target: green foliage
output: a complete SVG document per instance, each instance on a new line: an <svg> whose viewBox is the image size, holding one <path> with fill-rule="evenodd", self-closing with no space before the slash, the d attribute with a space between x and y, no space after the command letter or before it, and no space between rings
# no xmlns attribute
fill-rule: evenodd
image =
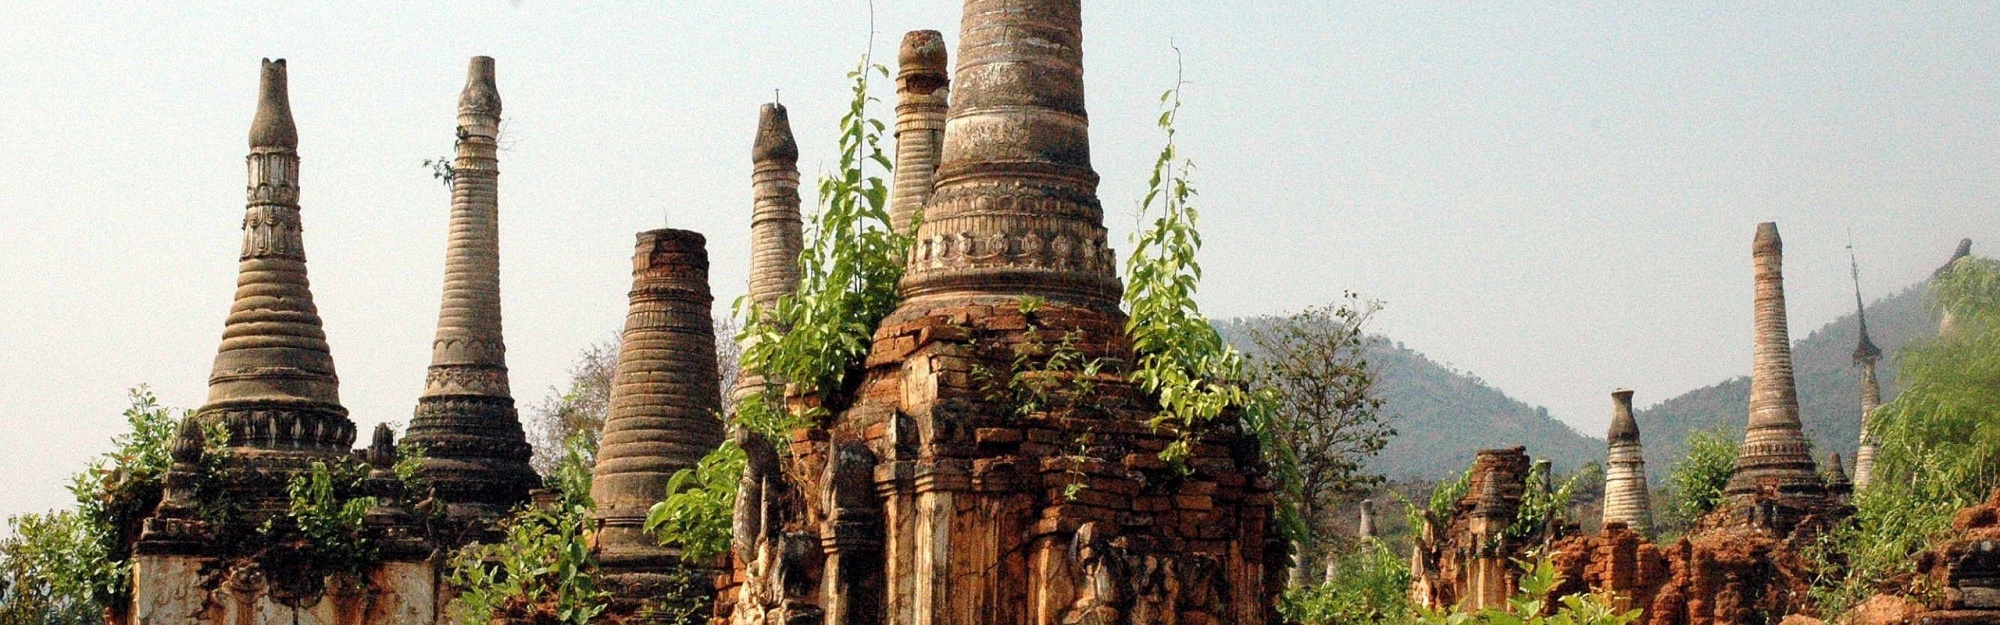
<svg viewBox="0 0 2000 625"><path fill-rule="evenodd" d="M72 478L70 489L78 502L75 510L26 515L8 519L14 535L0 542L0 622L76 622L69 619L94 615L99 623L106 607L124 605L129 598L130 556L145 517L151 514L163 495L165 476L172 463L171 448L188 416L186 411L161 406L146 385L128 390L129 407L122 413L128 429L112 439L113 448ZM227 456L227 435L219 424L204 424L204 456L194 481L198 510L211 524L223 522L232 509L220 496L219 468Z"/></svg>
<svg viewBox="0 0 2000 625"><path fill-rule="evenodd" d="M1880 441L1873 482L1854 497L1856 514L1817 546L1813 555L1822 568L1813 595L1823 613L1834 613L1861 600L1912 572L1916 554L1948 536L1955 511L1981 501L1995 485L2000 472L2000 260L1967 256L1934 281L1927 296L1931 305L1953 317L1954 331L1930 341L1914 343L1896 354L1906 391L1873 415L1872 426Z"/></svg>
<svg viewBox="0 0 2000 625"><path fill-rule="evenodd" d="M1667 486L1670 498L1663 525L1683 529L1692 528L1698 520L1720 505L1728 479L1733 469L1738 451L1738 442L1734 436L1723 430L1696 431L1688 437L1688 454L1673 464L1669 473Z"/></svg>
<svg viewBox="0 0 2000 625"><path fill-rule="evenodd" d="M549 622L536 616L571 625L585 625L604 610L610 594L598 588L591 576L595 568L583 530L588 523L589 509L575 506L560 506L552 510L528 506L503 522L503 539L496 544L470 544L452 558L448 582L463 590L458 602L452 605L452 619L462 625L485 625L497 616L508 615L527 618L529 622Z"/></svg>
<svg viewBox="0 0 2000 625"><path fill-rule="evenodd" d="M1354 552L1337 556L1335 577L1320 585L1288 590L1280 600L1279 611L1286 622L1301 625L1353 625L1403 621L1412 615L1412 607L1409 602L1409 587L1411 576L1406 564L1377 539L1365 539Z"/></svg>
<svg viewBox="0 0 2000 625"><path fill-rule="evenodd" d="M1407 519L1407 525L1414 534L1420 535L1427 524L1442 527L1451 516L1457 503L1470 493L1471 470L1469 466L1455 478L1438 484L1431 492L1424 506L1419 507L1406 500L1403 501Z"/></svg>
<svg viewBox="0 0 2000 625"><path fill-rule="evenodd" d="M1532 465L1524 481L1524 492L1516 517L1502 534L1512 537L1525 537L1541 532L1564 515L1582 484L1589 476L1587 472L1581 471L1574 473L1559 486L1553 486L1552 464L1538 462Z"/></svg>
<svg viewBox="0 0 2000 625"><path fill-rule="evenodd" d="M308 471L295 477L288 485L289 508L287 516L290 528L297 531L291 542L310 570L362 573L379 561L379 552L367 535L364 521L366 514L377 503L374 497L358 495L358 486L367 473L366 465L352 460L332 462L314 462ZM265 523L261 530L267 536L287 534L272 520Z"/></svg>
<svg viewBox="0 0 2000 625"><path fill-rule="evenodd" d="M595 508L591 496L592 472L596 459L599 438L592 432L575 432L565 439L563 446L564 452L557 463L544 479L544 486L558 495L563 507L580 507L587 510Z"/></svg>
<svg viewBox="0 0 2000 625"><path fill-rule="evenodd" d="M1141 389L1158 398L1163 410L1153 421L1154 427L1175 426L1181 438L1160 453L1161 458L1178 467L1185 465L1189 442L1203 424L1233 407L1254 410L1268 402L1240 384L1247 376L1243 355L1228 345L1201 312L1194 298L1203 272L1196 257L1201 244L1197 211L1191 203L1197 192L1190 179L1193 163L1179 155L1176 124L1182 103L1179 83L1160 97L1164 110L1156 123L1165 135L1165 144L1156 159L1139 211L1142 219L1151 218L1133 237L1133 248L1126 260L1124 301L1129 310L1126 330L1139 357L1130 377ZM1258 415L1248 415L1248 421L1270 440Z"/></svg>
<svg viewBox="0 0 2000 625"><path fill-rule="evenodd" d="M853 84L849 109L841 119L837 170L822 175L818 185L820 208L808 226L807 247L800 256L801 281L796 292L785 296L767 311L742 298L737 301L738 312L748 318L739 341L746 344L742 356L747 369L757 371L771 379L796 385L801 391L823 397L842 390L869 350L874 326L899 303L895 284L901 277L910 237L895 233L886 211L888 191L882 177L866 175L871 162L886 171L893 166L880 148L885 123L868 115L867 108L878 100L869 94L871 75L888 76L886 68L864 62L847 75ZM753 427L763 433L792 421L786 419Z"/></svg>
<svg viewBox="0 0 2000 625"><path fill-rule="evenodd" d="M709 562L727 552L732 538L732 514L738 482L745 468L747 457L734 441L726 441L717 451L707 454L694 468L678 470L669 480L666 497L649 509L644 528L658 536L661 544L678 547L689 562Z"/></svg>
<svg viewBox="0 0 2000 625"><path fill-rule="evenodd" d="M1549 596L1564 580L1549 558L1542 558L1532 562L1517 562L1523 571L1518 593L1508 598L1505 608L1491 607L1476 611L1425 611L1412 622L1427 625L1626 625L1638 621L1642 610L1635 609L1621 614L1612 608L1609 598L1599 594L1572 594L1563 596L1550 603Z"/></svg>
<svg viewBox="0 0 2000 625"><path fill-rule="evenodd" d="M1339 500L1367 492L1383 482L1382 476L1365 471L1365 466L1396 432L1379 413L1383 402L1373 394L1377 376L1364 358L1364 325L1379 305L1348 292L1345 303L1317 307L1283 317L1265 318L1250 329L1255 350L1249 362L1250 381L1261 397L1269 399L1266 410L1257 411L1260 431L1268 433L1267 452L1281 479L1280 509L1299 518L1294 522L1302 540L1300 552L1326 552L1337 522L1329 513Z"/></svg>
<svg viewBox="0 0 2000 625"><path fill-rule="evenodd" d="M493 544L469 544L450 557L447 581L462 592L451 608L453 621L461 625L485 625L498 616L513 616L539 622L585 625L606 609L609 593L598 588L592 577L595 567L585 529L590 526L589 466L596 453L596 438L580 432L566 440L564 457L546 483L558 493L557 502L551 507L524 505L501 523L502 540Z"/></svg>
<svg viewBox="0 0 2000 625"><path fill-rule="evenodd" d="M101 625L104 621L106 583L123 582L129 569L107 552L102 529L75 512L66 510L12 517L8 521L10 536L0 542L0 623L43 623L49 625Z"/></svg>
<svg viewBox="0 0 2000 625"><path fill-rule="evenodd" d="M1043 339L1045 329L1036 321L1035 314L1043 303L1040 297L1024 296L1017 304L1028 320L1023 340L1009 346L1010 359L1003 370L975 363L969 373L988 401L996 405L1008 407L1014 416L1023 417L1049 409L1072 406L1077 400L1089 397L1095 390L1095 378L1109 363L1105 358L1088 356L1079 348L1082 332L1074 330L1062 334L1053 346Z"/></svg>

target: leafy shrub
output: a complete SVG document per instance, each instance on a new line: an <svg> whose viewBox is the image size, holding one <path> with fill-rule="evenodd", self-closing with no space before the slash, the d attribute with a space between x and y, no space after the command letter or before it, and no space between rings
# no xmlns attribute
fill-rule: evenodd
<svg viewBox="0 0 2000 625"><path fill-rule="evenodd" d="M1278 609L1287 622L1303 625L1341 625L1392 622L1402 622L1412 614L1409 596L1410 573L1406 564L1379 541L1365 538L1354 552L1337 556L1335 577L1320 585L1288 590L1281 599Z"/></svg>
<svg viewBox="0 0 2000 625"><path fill-rule="evenodd" d="M103 597L107 580L124 580L127 569L106 548L102 530L73 510L15 516L8 520L10 536L0 542L0 623L43 623L49 625L101 625L105 621Z"/></svg>
<svg viewBox="0 0 2000 625"><path fill-rule="evenodd" d="M671 477L667 487L668 497L650 507L644 526L646 531L656 533L662 543L679 547L684 558L691 562L708 562L728 551L732 537L732 514L736 489L747 462L746 454L732 441L726 441L718 450L705 456L695 468L681 470Z"/></svg>
<svg viewBox="0 0 2000 625"><path fill-rule="evenodd" d="M566 452L547 482L557 491L558 500L552 507L525 505L501 522L502 540L493 544L469 544L451 557L447 581L462 592L451 608L453 621L462 625L486 625L498 616L512 616L571 625L585 625L606 609L609 593L598 588L593 578L595 566L585 529L590 523L589 472L595 455L594 438L579 432L566 441Z"/></svg>
<svg viewBox="0 0 2000 625"><path fill-rule="evenodd" d="M1621 613L1612 608L1609 598L1597 593L1564 595L1551 604L1548 595L1564 581L1550 559L1545 557L1531 562L1525 561L1517 562L1523 571L1518 592L1509 598L1505 607L1490 607L1476 611L1425 611L1412 622L1424 625L1626 625L1638 621L1641 611L1636 609Z"/></svg>
<svg viewBox="0 0 2000 625"><path fill-rule="evenodd" d="M379 561L379 552L368 536L364 522L366 514L377 503L375 498L358 494L359 483L367 474L367 466L351 459L332 463L314 461L307 472L297 476L288 484L289 509L286 518L291 528L282 528L274 521L267 521L261 529L266 537L279 535L287 529L296 530L290 542L311 570L361 573Z"/></svg>
<svg viewBox="0 0 2000 625"><path fill-rule="evenodd" d="M1948 536L1955 511L1981 501L2000 477L2000 261L1975 256L1963 258L1932 282L1927 297L1930 305L1953 318L1953 330L1932 340L1907 346L1896 355L1905 391L1874 414L1870 424L1880 441L1873 481L1854 497L1855 516L1816 545L1811 555L1822 566L1812 594L1822 613L1837 613L1881 590L1922 593L1926 588L1898 588L1912 571L1916 554Z"/></svg>
<svg viewBox="0 0 2000 625"><path fill-rule="evenodd" d="M1684 529L1693 527L1701 518L1720 505L1728 479L1733 469L1738 451L1738 443L1735 437L1723 431L1697 431L1690 435L1688 442L1688 454L1672 465L1668 478L1670 502L1666 510L1667 525Z"/></svg>

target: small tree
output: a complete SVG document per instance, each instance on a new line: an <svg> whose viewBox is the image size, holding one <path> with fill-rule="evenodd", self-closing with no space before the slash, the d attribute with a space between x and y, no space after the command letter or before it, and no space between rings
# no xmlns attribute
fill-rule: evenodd
<svg viewBox="0 0 2000 625"><path fill-rule="evenodd" d="M1663 519L1663 531L1683 532L1693 527L1698 521L1721 503L1724 489L1734 466L1738 451L1738 443L1734 437L1719 431L1698 431L1691 434L1688 440L1688 454L1671 467L1668 480L1670 502Z"/></svg>
<svg viewBox="0 0 2000 625"><path fill-rule="evenodd" d="M1259 319L1250 329L1254 349L1249 368L1252 384L1272 398L1267 423L1268 432L1294 458L1295 477L1282 494L1288 506L1297 511L1306 531L1299 552L1331 554L1330 543L1344 520L1331 513L1338 503L1378 486L1384 478L1366 471L1366 464L1396 432L1379 414L1383 402L1372 393L1377 378L1364 359L1364 325L1380 305L1361 301L1351 292L1344 303L1311 308L1288 316Z"/></svg>

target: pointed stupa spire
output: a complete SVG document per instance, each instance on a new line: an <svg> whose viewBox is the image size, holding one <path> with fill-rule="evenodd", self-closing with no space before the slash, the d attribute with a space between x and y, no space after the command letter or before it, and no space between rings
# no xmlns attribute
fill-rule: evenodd
<svg viewBox="0 0 2000 625"><path fill-rule="evenodd" d="M893 228L900 233L912 233L912 222L934 189L949 100L949 72L946 47L941 33L934 30L919 30L906 33L899 51L895 137L895 161L893 191L889 211Z"/></svg>
<svg viewBox="0 0 2000 625"><path fill-rule="evenodd" d="M1859 393L1861 428L1859 444L1854 458L1855 468L1852 487L1858 489L1866 486L1872 478L1872 471L1877 453L1878 438L1870 433L1874 413L1882 403L1880 386L1877 375L1877 364L1882 354L1881 350L1872 342L1866 321L1864 302L1860 292L1858 280L1858 263L1850 247L1851 275L1854 281L1858 323L1858 345L1853 355L1855 363L1860 370Z"/></svg>
<svg viewBox="0 0 2000 625"><path fill-rule="evenodd" d="M665 498L667 481L680 469L692 467L723 442L713 324L710 312L713 300L708 283L709 264L703 235L686 230L660 229L637 234L630 304L591 488L597 519L602 523L597 542L599 563L614 575L655 571L674 562L675 551L664 547L641 527L651 505Z"/></svg>
<svg viewBox="0 0 2000 625"><path fill-rule="evenodd" d="M502 328L499 265L497 185L497 144L501 110L492 57L472 57L459 103L443 293L431 364L405 442L425 450L415 475L461 518L490 518L502 516L540 482L528 462L530 451L510 391Z"/></svg>
<svg viewBox="0 0 2000 625"><path fill-rule="evenodd" d="M1650 495L1646 479L1641 439L1632 407L1633 390L1619 389L1612 393L1614 413L1607 437L1608 443L1607 469L1605 480L1605 500L1602 519L1604 523L1621 522L1642 535L1650 535Z"/></svg>
<svg viewBox="0 0 2000 625"><path fill-rule="evenodd" d="M1747 432L1725 492L1732 497L1755 496L1764 484L1775 486L1780 494L1819 495L1825 493L1802 432L1787 323L1782 272L1782 243L1775 222L1759 223L1753 245L1755 297L1753 363Z"/></svg>
<svg viewBox="0 0 2000 625"><path fill-rule="evenodd" d="M748 293L752 304L766 308L775 305L778 299L795 291L800 279L798 260L803 247L803 228L799 196L798 148L789 123L787 109L781 104L773 102L762 106L753 148L750 285Z"/></svg>
<svg viewBox="0 0 2000 625"><path fill-rule="evenodd" d="M338 377L309 285L301 226L297 133L289 111L285 61L264 60L258 106L249 136L247 201L236 291L209 381L209 399L197 412L197 419L224 424L230 435L233 464L254 467L278 481L248 481L238 485L248 496L254 517L283 509L285 474L304 469L311 461L346 453L355 436L354 427L338 398Z"/></svg>
<svg viewBox="0 0 2000 625"><path fill-rule="evenodd" d="M770 311L782 297L794 293L800 280L799 258L803 249L803 226L799 191L798 148L789 124L787 109L781 104L774 102L762 106L752 150L752 187L753 201L750 230L751 246L748 293L750 303L764 313ZM731 396L732 401L740 401L767 388L767 381L759 372L745 368L739 371Z"/></svg>
<svg viewBox="0 0 2000 625"><path fill-rule="evenodd" d="M906 299L899 314L921 314L940 305L970 302L1013 302L1023 295L1043 297L1053 303L1084 307L1123 322L1118 306L1121 290L1095 190L1099 179L1091 166L1082 72L1081 6L1077 0L966 0L964 7L959 56L934 193L925 206L901 288Z"/></svg>

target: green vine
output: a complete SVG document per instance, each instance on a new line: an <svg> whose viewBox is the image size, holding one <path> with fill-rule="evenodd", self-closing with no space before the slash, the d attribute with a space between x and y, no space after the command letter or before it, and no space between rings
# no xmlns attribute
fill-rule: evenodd
<svg viewBox="0 0 2000 625"><path fill-rule="evenodd" d="M899 304L896 287L911 238L894 232L886 210L888 191L882 177L866 174L870 162L887 171L893 167L880 146L886 124L868 116L868 107L879 100L869 95L871 75L887 76L887 68L864 61L847 75L853 83L848 112L841 118L837 170L822 175L817 186L821 205L807 230L808 245L798 259L802 279L796 293L785 295L766 311L743 297L735 305L747 320L738 340L746 345L742 358L746 369L759 372L772 380L792 384L799 392L825 399L843 389L870 349L874 326ZM767 412L739 416L749 427L770 436L824 414L825 407L814 406L788 419Z"/></svg>
<svg viewBox="0 0 2000 625"><path fill-rule="evenodd" d="M1064 331L1053 345L1043 338L1048 330L1035 319L1044 299L1025 295L1016 301L1027 321L1022 340L1006 346L1008 360L1004 369L976 363L971 366L970 375L988 402L1007 408L1012 416L1020 419L1046 410L1072 407L1079 399L1087 399L1096 389L1096 376L1112 363L1106 358L1088 356L1080 347L1083 336L1080 330Z"/></svg>
<svg viewBox="0 0 2000 625"><path fill-rule="evenodd" d="M451 556L446 580L462 592L450 608L453 622L463 625L486 625L499 617L516 617L528 622L585 625L605 610L610 594L598 587L593 577L596 567L586 535L593 504L589 494L590 472L597 451L594 438L581 431L565 439L565 454L545 481L558 497L550 506L526 505L501 522L502 539L494 544L470 544Z"/></svg>
<svg viewBox="0 0 2000 625"><path fill-rule="evenodd" d="M691 562L708 562L727 552L732 538L731 517L737 484L747 462L746 454L732 441L726 441L719 449L705 456L694 469L681 469L671 477L667 486L668 496L649 509L644 528L662 538L662 543L680 547L684 559Z"/></svg>
<svg viewBox="0 0 2000 625"><path fill-rule="evenodd" d="M366 513L377 504L375 497L358 495L358 486L367 474L367 465L350 460L342 462L313 462L308 471L295 477L288 485L289 509L286 519L297 532L289 542L311 570L360 574L380 561L377 545L368 538L365 522ZM273 520L267 520L259 531L267 537L285 533Z"/></svg>

